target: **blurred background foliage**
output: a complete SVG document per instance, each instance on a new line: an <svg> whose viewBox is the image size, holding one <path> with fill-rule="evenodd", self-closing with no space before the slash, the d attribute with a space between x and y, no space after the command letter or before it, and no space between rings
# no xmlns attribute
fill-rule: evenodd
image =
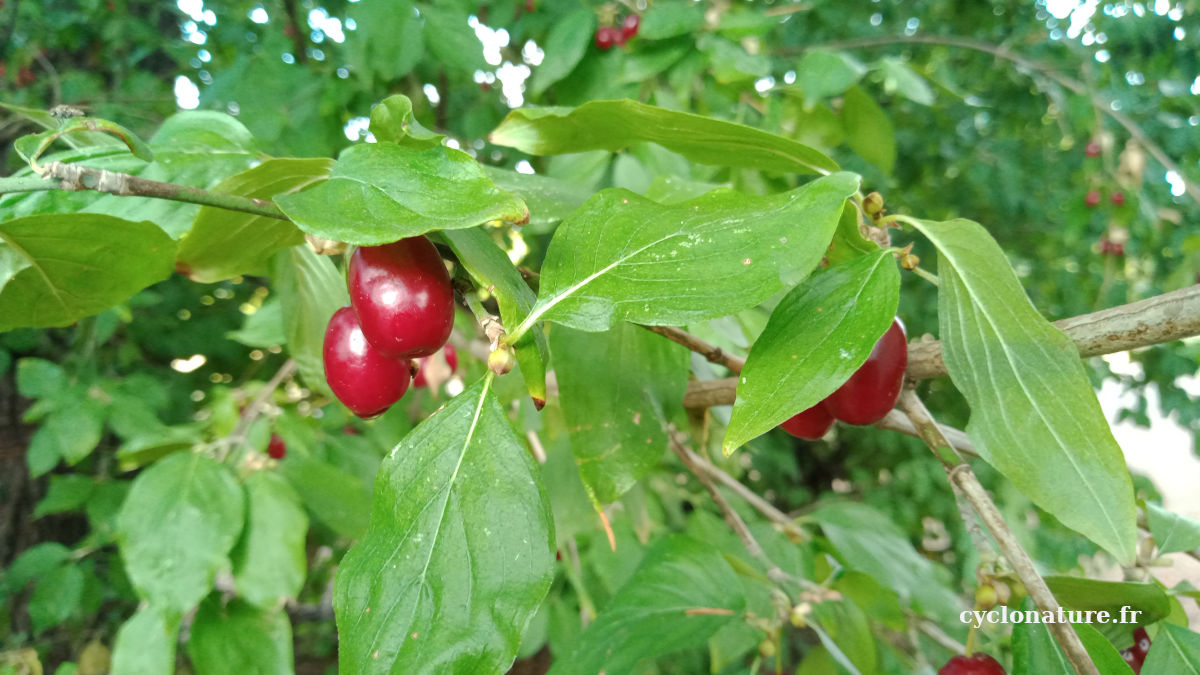
<svg viewBox="0 0 1200 675"><path fill-rule="evenodd" d="M983 223L1004 248L1038 309L1053 320L1114 306L1196 283L1200 268L1199 208L1183 184L1200 182L1200 4L1194 0L1145 2L882 0L592 2L535 0L409 2L377 0L0 0L0 123L0 174L21 167L10 141L37 128L22 111L69 104L149 136L178 109L226 111L253 133L255 151L269 156L331 156L363 137L372 104L395 92L412 98L417 119L487 164L555 177L585 192L618 185L662 199L723 184L751 192L773 192L797 183L798 177L694 165L656 146L537 159L488 143L487 135L511 108L624 97L735 121L790 136L827 152L885 196L888 209L934 219L966 217ZM177 275L110 311L70 328L0 334L3 505L0 562L56 570L70 558L87 560L65 583L76 602L65 604L16 565L5 576L5 647L28 645L31 636L59 659L78 657L110 621L130 615L134 598L111 552L112 517L129 483L123 473L197 438L218 439L235 429L239 409L283 363L278 338L261 318L273 308L265 280L247 278L201 286ZM759 439L729 467L785 510L806 509L832 494L849 495L885 512L927 556L950 565L962 590L973 586L975 557L939 468L920 444L896 434L840 427L832 439L812 444L774 433ZM318 603L346 541L360 531L378 458L409 427L412 409L430 411L440 403L424 393L369 426L347 419L341 409L292 383L277 399L285 413L248 431L260 451L274 426L299 456L285 469L314 517L305 600ZM1178 343L1131 355L1138 368L1114 375L1102 359L1090 360L1095 380L1114 378L1139 395L1125 415L1147 424L1147 388L1155 388L1163 410L1200 438L1200 401L1178 384L1200 365L1198 345ZM668 466L623 500L631 517L615 522L619 540L680 524L694 506ZM1027 543L1034 557L1057 570L1070 570L1095 549L1043 518ZM936 332L935 291L929 284L907 274L899 311L913 337ZM726 347L744 351L768 316L761 310L689 329ZM328 663L334 647L332 621L297 622L297 662ZM922 385L930 407L949 425L965 426L966 407L945 378ZM551 645L566 638L544 626L570 624L580 607L559 585L531 630L546 629ZM554 228L541 222L535 221L505 243L536 269ZM624 45L601 51L593 42L594 30L640 13L640 34ZM554 507L579 516L580 555L603 546L588 509L559 494ZM615 570L596 560L588 572L598 605L633 569L635 558ZM1128 120L1184 172L1173 173L1112 116ZM1008 489L1001 503L1015 519L1033 511L1027 500ZM932 247L898 230L894 242L918 241L914 252L934 268ZM74 472L53 472L58 457L79 455ZM555 442L554 416L531 424ZM1104 255L1101 240L1122 243L1124 255ZM698 375L722 376L705 362L694 363ZM200 175L195 184L210 187L224 175ZM729 411L715 408L710 422L719 426ZM1093 189L1103 197L1095 208L1084 203ZM981 466L985 484L999 482Z"/></svg>

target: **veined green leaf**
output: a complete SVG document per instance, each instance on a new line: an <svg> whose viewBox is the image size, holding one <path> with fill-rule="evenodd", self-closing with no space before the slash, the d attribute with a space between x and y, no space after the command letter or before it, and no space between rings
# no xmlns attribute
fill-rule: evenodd
<svg viewBox="0 0 1200 675"><path fill-rule="evenodd" d="M116 637L112 654L112 675L170 675L175 672L175 648L180 621L179 617L150 604L141 608L121 626Z"/></svg>
<svg viewBox="0 0 1200 675"><path fill-rule="evenodd" d="M1200 521L1172 512L1154 503L1146 503L1145 507L1149 527L1160 554L1188 551L1200 548Z"/></svg>
<svg viewBox="0 0 1200 675"><path fill-rule="evenodd" d="M304 243L303 233L288 221L213 207L202 207L191 228L179 243L176 266L197 282L213 282L243 274L266 274L270 255L280 249ZM266 199L300 190L327 177L334 162L328 158L295 159L270 159L253 168L233 176L214 186L214 191L248 197Z"/></svg>
<svg viewBox="0 0 1200 675"><path fill-rule="evenodd" d="M156 605L182 614L192 609L210 590L217 571L228 564L228 556L242 528L244 513L242 490L227 467L199 453L180 453L162 460L136 477L118 518L118 543L129 579L139 594Z"/></svg>
<svg viewBox="0 0 1200 675"><path fill-rule="evenodd" d="M542 64L534 70L528 86L531 94L539 94L551 85L568 75L580 61L592 41L592 37L595 31L596 13L589 7L581 7L562 17L551 26L544 45L545 57Z"/></svg>
<svg viewBox="0 0 1200 675"><path fill-rule="evenodd" d="M558 228L543 264L538 303L526 322L539 317L589 331L605 330L621 320L654 325L680 325L731 314L756 304L807 275L825 254L846 197L857 189L858 178L854 174L840 173L816 180L791 192L761 197L720 189L690 201L664 206L624 190L612 189L598 193Z"/></svg>
<svg viewBox="0 0 1200 675"><path fill-rule="evenodd" d="M581 635L571 652L555 659L550 675L594 675L599 672L630 673L639 661L701 644L725 625L745 620L740 614L745 602L742 586L733 570L720 552L704 542L677 534L662 540L647 553L636 572ZM691 614L689 610L719 610Z"/></svg>
<svg viewBox="0 0 1200 675"><path fill-rule="evenodd" d="M527 207L519 198L496 187L484 173L479 164L466 153L444 146L417 149L388 143L356 144L341 154L328 180L303 192L277 197L275 202L303 231L328 239L360 245L378 245L436 230L469 228L492 220L525 222L529 216Z"/></svg>
<svg viewBox="0 0 1200 675"><path fill-rule="evenodd" d="M1044 319L1031 304L999 246L981 225L964 219L944 222L911 221L939 250L939 321L946 365L952 380L970 404L972 412L967 431L980 455L1040 507L1112 553L1122 564L1133 561L1136 541L1136 509L1133 489L1122 451L1114 439L1071 339Z"/></svg>
<svg viewBox="0 0 1200 675"><path fill-rule="evenodd" d="M247 520L242 536L232 554L234 580L238 595L250 603L264 609L280 608L285 599L295 598L303 586L307 564L305 546L308 529L308 519L302 507L300 498L284 477L268 471L256 471L244 483L247 499Z"/></svg>
<svg viewBox="0 0 1200 675"><path fill-rule="evenodd" d="M543 599L553 577L553 521L537 469L527 449L516 438L486 379L451 400L448 405L407 435L385 459L378 476L370 525L366 535L346 554L337 574L335 607L340 639L339 666L346 673L462 673L504 672L513 661L525 627Z"/></svg>
<svg viewBox="0 0 1200 675"><path fill-rule="evenodd" d="M414 116L411 100L401 93L387 97L371 110L369 130L378 140L415 148L424 148L439 145L446 136L427 130Z"/></svg>
<svg viewBox="0 0 1200 675"><path fill-rule="evenodd" d="M818 272L793 290L779 303L751 350L738 380L736 400L723 445L726 454L819 402L838 388L865 362L878 339L891 325L899 300L899 274L889 251L879 250Z"/></svg>
<svg viewBox="0 0 1200 675"><path fill-rule="evenodd" d="M219 597L211 596L200 605L191 626L187 652L197 675L224 675L241 672L252 672L258 675L292 675L294 671L291 625L288 616L281 607L273 609L259 609L235 598L225 606Z"/></svg>
<svg viewBox="0 0 1200 675"><path fill-rule="evenodd" d="M1178 626L1168 622L1162 622L1143 667L1144 675L1200 675L1200 635L1182 626Z"/></svg>
<svg viewBox="0 0 1200 675"><path fill-rule="evenodd" d="M594 499L606 503L615 501L659 463L668 443L668 414L681 406L690 369L689 353L685 348L647 330L627 323L620 323L610 331L599 333L576 331L565 327L555 328L551 333L560 399L581 478Z"/></svg>
<svg viewBox="0 0 1200 675"><path fill-rule="evenodd" d="M76 213L30 216L0 223L0 237L11 255L18 257L17 271L0 289L0 332L19 327L51 327L68 325L81 318L98 313L129 298L139 290L170 276L176 244L152 223L130 221L103 215Z"/></svg>
<svg viewBox="0 0 1200 675"><path fill-rule="evenodd" d="M322 353L325 330L332 315L340 308L350 304L345 281L328 256L318 255L305 246L295 246L275 254L272 278L282 307L288 352L296 362L298 372L311 390L332 396L325 379Z"/></svg>
<svg viewBox="0 0 1200 675"><path fill-rule="evenodd" d="M647 141L656 143L697 163L795 173L825 173L839 170L837 164L821 152L785 137L742 125L693 114L668 110L630 100L590 101L576 108L524 108L511 112L491 136L492 142L538 155L570 153L599 149L617 151L637 141Z"/></svg>

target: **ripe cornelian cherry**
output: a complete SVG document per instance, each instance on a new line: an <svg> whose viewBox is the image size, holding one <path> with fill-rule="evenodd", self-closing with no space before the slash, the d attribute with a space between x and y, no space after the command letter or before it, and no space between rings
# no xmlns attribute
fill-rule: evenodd
<svg viewBox="0 0 1200 675"><path fill-rule="evenodd" d="M1123 206L1125 203L1125 197L1123 192L1117 191L1112 194L1110 199L1113 205L1118 206Z"/></svg>
<svg viewBox="0 0 1200 675"><path fill-rule="evenodd" d="M640 24L640 17L636 14L628 14L622 21L620 30L621 36L620 42L623 44L630 39L637 35Z"/></svg>
<svg viewBox="0 0 1200 675"><path fill-rule="evenodd" d="M348 267L348 285L352 306L367 340L382 355L393 359L404 360L430 355L442 347L450 335L454 316L454 295L448 273L438 252L428 239L418 236L379 246L361 247L354 252Z"/></svg>
<svg viewBox="0 0 1200 675"><path fill-rule="evenodd" d="M938 670L938 675L1007 675L1002 665L989 655L977 653L969 657L960 655L952 657L942 668Z"/></svg>
<svg viewBox="0 0 1200 675"><path fill-rule="evenodd" d="M597 47L602 50L608 50L617 44L622 41L621 36L621 30L617 28L608 26L603 26L596 31L594 40Z"/></svg>
<svg viewBox="0 0 1200 675"><path fill-rule="evenodd" d="M449 366L450 374L456 373L458 362L456 349L451 345L447 344L443 349L443 353L446 363ZM425 375L425 370L428 363L434 356L420 358L420 368L417 373L412 382L413 386L424 387L428 385Z"/></svg>
<svg viewBox="0 0 1200 675"><path fill-rule="evenodd" d="M869 425L883 418L894 406L900 392L907 363L907 348L905 331L897 319L876 343L866 361L841 387L824 400L823 404L836 419L854 425Z"/></svg>
<svg viewBox="0 0 1200 675"><path fill-rule="evenodd" d="M267 449L268 456L273 459L279 460L284 458L286 454L286 445L282 438L277 434L272 434L269 441Z"/></svg>
<svg viewBox="0 0 1200 675"><path fill-rule="evenodd" d="M1085 194L1085 205L1090 208L1096 207L1101 202L1101 193L1097 190L1091 190Z"/></svg>
<svg viewBox="0 0 1200 675"><path fill-rule="evenodd" d="M351 307L343 307L334 314L327 327L324 339L323 358L326 379L335 396L358 417L369 418L383 413L407 392L411 379L408 361L391 359L378 352L367 340Z"/></svg>
<svg viewBox="0 0 1200 675"><path fill-rule="evenodd" d="M833 416L822 402L795 415L779 426L792 435L805 440L818 440L826 434L835 421Z"/></svg>
<svg viewBox="0 0 1200 675"><path fill-rule="evenodd" d="M1085 146L1085 155L1089 158L1099 157L1102 149L1099 143L1095 141L1089 141Z"/></svg>

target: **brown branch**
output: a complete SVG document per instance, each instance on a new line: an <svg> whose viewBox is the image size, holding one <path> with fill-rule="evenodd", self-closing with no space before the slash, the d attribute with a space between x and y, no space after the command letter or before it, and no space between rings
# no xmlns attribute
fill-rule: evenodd
<svg viewBox="0 0 1200 675"><path fill-rule="evenodd" d="M1200 284L1135 302L1054 322L1055 326L1063 330L1075 343L1082 357L1108 354L1175 341L1200 334ZM907 377L917 380L939 377L947 373L940 341L909 343ZM684 401L684 406L697 408L733 404L735 397L737 378L690 382Z"/></svg>
<svg viewBox="0 0 1200 675"><path fill-rule="evenodd" d="M915 36L871 38L843 41L810 46L803 49L847 49L904 44L927 44L962 48L986 53L1036 72L1074 93L1088 97L1096 109L1116 121L1166 169L1175 173L1184 182L1185 190L1192 200L1200 205L1200 187L1188 179L1186 175L1158 144L1154 143L1138 125L1125 114L1112 108L1111 101L1092 92L1086 84L1061 74L1054 67L1026 57L1005 48L982 42L963 38L920 35Z"/></svg>
<svg viewBox="0 0 1200 675"><path fill-rule="evenodd" d="M745 363L745 359L729 354L720 348L678 328L669 326L656 326L642 325L643 328L664 336L673 341L706 358L709 362L723 366L735 374L740 373Z"/></svg>
<svg viewBox="0 0 1200 675"><path fill-rule="evenodd" d="M963 493L986 527L1039 610L1059 614L1060 606L1045 582L1037 572L1035 564L1020 544L967 463L947 464L947 477L951 484ZM908 415L926 443L943 462L947 460L944 449L951 445L912 388L905 388L900 395L899 408ZM1100 675L1074 630L1069 623L1049 622L1047 626L1078 675Z"/></svg>
<svg viewBox="0 0 1200 675"><path fill-rule="evenodd" d="M296 0L283 0L287 20L285 33L290 38L293 45L294 56L297 62L302 64L308 61L306 49L306 43L304 35L305 25L301 20Z"/></svg>

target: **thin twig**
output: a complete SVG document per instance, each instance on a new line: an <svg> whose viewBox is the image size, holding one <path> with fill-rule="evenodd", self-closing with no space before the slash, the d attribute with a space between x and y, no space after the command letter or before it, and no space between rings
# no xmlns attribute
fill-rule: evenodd
<svg viewBox="0 0 1200 675"><path fill-rule="evenodd" d="M1002 47L969 39L945 36L913 35L915 36L868 38L807 46L803 49L848 49L899 44L926 44L962 48L986 53L1034 71L1076 94L1089 97L1095 109L1110 117L1126 130L1135 141L1144 146L1154 159L1169 171L1174 172L1183 182L1186 192L1196 203L1200 204L1200 187L1188 179L1184 171L1128 116L1112 107L1112 102L1090 91L1086 84L1057 72L1055 67L1029 58Z"/></svg>
<svg viewBox="0 0 1200 675"><path fill-rule="evenodd" d="M914 623L919 631L947 650L955 654L965 654L965 646L957 641L946 633L935 623L924 617L909 612L905 612L909 619L910 623Z"/></svg>
<svg viewBox="0 0 1200 675"><path fill-rule="evenodd" d="M294 359L288 359L262 388L248 406L243 410L236 426L229 436L224 439L222 450L218 459L223 461L230 451L245 441L250 427L261 413L263 405L283 381L294 374L298 368Z"/></svg>
<svg viewBox="0 0 1200 675"><path fill-rule="evenodd" d="M91 190L121 196L139 196L191 203L210 206L284 220L289 220L277 206L270 201L221 193L183 185L146 179L124 173L91 168L71 163L51 162L42 167L44 177L58 180L55 188L74 191ZM19 191L5 182L0 184L0 191L13 192ZM40 185L28 189L46 189Z"/></svg>
<svg viewBox="0 0 1200 675"><path fill-rule="evenodd" d="M740 373L746 360L729 354L720 348L705 341L679 328L668 326L656 326L642 325L643 328L664 336L673 341L706 358L709 362L723 366L736 374Z"/></svg>
<svg viewBox="0 0 1200 675"><path fill-rule="evenodd" d="M1200 335L1200 285L1195 285L1139 301L1054 322L1056 326L1075 342L1082 358L1113 353L1170 342ZM936 378L947 374L940 341L921 341L909 343L906 377L916 380ZM690 382L683 403L685 407L695 408L734 404L737 377Z"/></svg>
<svg viewBox="0 0 1200 675"><path fill-rule="evenodd" d="M951 446L928 411L912 389L907 387L900 393L899 408L908 415L926 443L946 465L948 480L963 493L989 531L1012 568L1026 588L1038 609L1058 614L1060 606L1045 582L1037 572L1035 565L1021 545L967 463L955 462L947 456ZM1078 675L1100 675L1074 630L1069 623L1049 622L1047 626Z"/></svg>

